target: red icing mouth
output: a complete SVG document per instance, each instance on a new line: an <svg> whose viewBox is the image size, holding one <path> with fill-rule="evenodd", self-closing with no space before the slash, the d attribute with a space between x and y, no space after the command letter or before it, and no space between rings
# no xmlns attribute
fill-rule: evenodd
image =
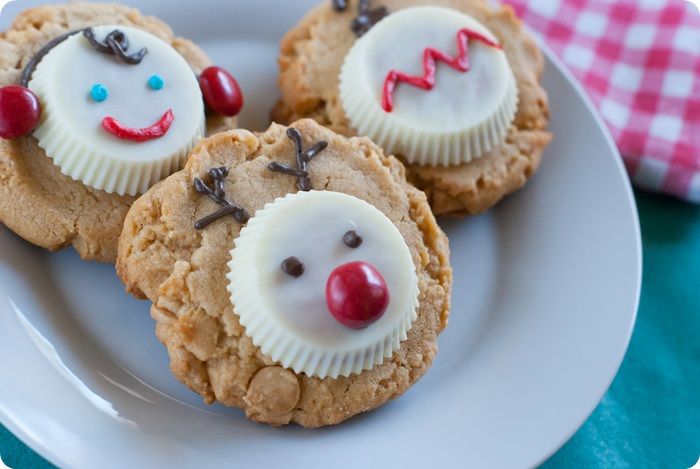
<svg viewBox="0 0 700 469"><path fill-rule="evenodd" d="M459 53L454 57L442 51L429 47L424 50L423 63L424 72L423 76L410 75L404 72L392 70L387 74L383 87L382 100L382 108L388 113L392 112L394 107L393 100L393 95L396 87L399 83L403 82L415 87L429 91L433 89L436 83L437 62L443 62L452 68L463 73L470 71L468 41L475 40L491 47L502 50L502 46L478 32L464 28L458 31L457 38Z"/></svg>
<svg viewBox="0 0 700 469"><path fill-rule="evenodd" d="M133 128L125 126L112 117L108 116L102 120L102 125L105 130L121 139L139 142L144 142L159 138L165 135L170 128L174 120L174 113L170 108L158 121L149 127L139 128Z"/></svg>

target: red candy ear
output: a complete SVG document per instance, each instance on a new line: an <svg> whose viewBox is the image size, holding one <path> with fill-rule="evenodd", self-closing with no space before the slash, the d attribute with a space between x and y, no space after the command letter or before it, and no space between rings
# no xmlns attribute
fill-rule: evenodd
<svg viewBox="0 0 700 469"><path fill-rule="evenodd" d="M17 85L10 85L0 88L0 138L5 139L14 139L29 134L35 128L39 121L41 114L41 109L38 97L30 89Z"/></svg>
<svg viewBox="0 0 700 469"><path fill-rule="evenodd" d="M216 113L228 116L234 116L238 114L243 106L243 95L237 82L233 76L225 70L219 67L212 66L204 70L199 77L199 82L206 106L211 110Z"/></svg>

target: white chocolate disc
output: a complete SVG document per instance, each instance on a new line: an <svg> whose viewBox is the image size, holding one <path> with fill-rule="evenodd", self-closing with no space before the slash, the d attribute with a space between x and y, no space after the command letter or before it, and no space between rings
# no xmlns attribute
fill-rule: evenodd
<svg viewBox="0 0 700 469"><path fill-rule="evenodd" d="M400 232L384 214L370 204L347 194L323 191L293 193L268 204L256 213L242 230L231 253L230 270L227 276L234 309L252 340L267 356L296 372L322 378L344 376L370 369L392 355L400 346L417 315L418 297L418 281L410 252ZM390 299L388 308L381 318L364 329L351 329L338 322L328 310L325 292L328 276L335 268L353 261L369 262L379 271L388 286ZM296 257L304 266L304 274L295 278L285 273L280 266L288 257ZM364 241L354 250L343 243L343 235L354 229Z"/></svg>
<svg viewBox="0 0 700 469"><path fill-rule="evenodd" d="M81 33L75 34L54 48L41 60L28 87L37 94L42 104L42 119L34 134L39 144L66 175L87 185L110 193L136 195L144 192L152 185L179 169L193 146L204 133L205 120L202 96L194 71L175 49L157 37L141 30L124 26L101 26L93 28L100 42L116 28L126 34L129 42L128 55L146 47L148 51L140 64L132 65L117 60L114 56L98 52ZM125 126L137 129L151 127L169 110L173 111L174 119L171 126L163 136L142 142L121 139L103 128L102 120L109 116ZM91 96L91 89L99 83L108 90L108 98L100 103ZM163 89L152 89L147 82L155 74L163 79Z"/></svg>
<svg viewBox="0 0 700 469"><path fill-rule="evenodd" d="M424 52L429 46L453 57L459 57L458 32L465 28L478 33L498 44L496 37L483 25L473 18L458 11L442 7L421 6L401 10L386 17L356 42L346 57L340 76L340 99L350 121L360 134L368 136L390 153L402 155L409 163L434 166L445 166L465 163L479 157L503 141L517 110L517 88L514 76L504 51L474 39L468 41L469 70L465 72L453 68L438 60L434 88L428 91L402 82L397 85L393 94L394 110L387 113L382 106L384 82L389 72L393 70L420 77L424 76Z"/></svg>

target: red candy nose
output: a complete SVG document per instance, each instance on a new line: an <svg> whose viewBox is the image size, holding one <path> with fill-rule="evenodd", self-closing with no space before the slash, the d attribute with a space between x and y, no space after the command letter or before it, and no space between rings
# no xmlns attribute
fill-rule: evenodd
<svg viewBox="0 0 700 469"><path fill-rule="evenodd" d="M341 323L349 328L360 329L368 326L378 320L385 312L389 304L390 297L388 288L383 277L371 264L364 262L352 262L337 267L329 276L326 287L326 299L329 311Z"/></svg>
<svg viewBox="0 0 700 469"><path fill-rule="evenodd" d="M7 139L14 139L28 134L35 128L39 121L41 113L41 109L39 101L36 95L30 89L16 85L9 85L0 88L0 138Z"/></svg>
<svg viewBox="0 0 700 469"><path fill-rule="evenodd" d="M212 66L204 70L201 74L199 78L200 87L203 95L204 101L208 108L218 114L229 116L234 116L238 114L243 106L243 95L237 82L233 76L223 68Z"/></svg>

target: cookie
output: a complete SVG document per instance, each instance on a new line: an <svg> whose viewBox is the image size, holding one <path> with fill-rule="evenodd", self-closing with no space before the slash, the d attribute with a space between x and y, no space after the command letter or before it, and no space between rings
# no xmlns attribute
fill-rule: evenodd
<svg viewBox="0 0 700 469"><path fill-rule="evenodd" d="M309 13L281 42L279 85L283 96L271 113L274 121L285 123L307 116L343 135L367 135L406 164L408 180L426 193L434 213L454 215L477 214L489 209L505 196L521 188L538 168L544 149L549 142L547 96L540 83L544 60L534 41L524 29L509 5L493 9L483 0L365 0L326 1Z"/></svg>
<svg viewBox="0 0 700 469"><path fill-rule="evenodd" d="M406 181L403 165L366 138L340 136L306 118L288 128L275 124L259 135L242 130L227 131L199 142L183 170L160 182L134 203L128 214L120 240L117 271L131 294L151 301L157 336L168 349L173 374L208 403L217 402L244 410L249 419L277 426L294 422L309 428L334 424L375 408L403 393L427 371L437 351L437 336L447 324L450 304L451 275L448 240L437 224L424 194Z"/></svg>
<svg viewBox="0 0 700 469"><path fill-rule="evenodd" d="M229 102L218 93L223 80L233 80L226 72L210 65L210 61L196 45L185 39L175 37L167 25L155 18L142 16L137 10L114 4L72 3L31 9L21 13L0 39L0 182L0 222L29 242L50 250L57 250L72 244L83 259L115 262L117 242L125 215L136 197L152 185L180 168L192 147L205 134L234 127L236 121ZM220 97L216 102L208 100L212 95ZM240 106L240 91L235 84Z"/></svg>

